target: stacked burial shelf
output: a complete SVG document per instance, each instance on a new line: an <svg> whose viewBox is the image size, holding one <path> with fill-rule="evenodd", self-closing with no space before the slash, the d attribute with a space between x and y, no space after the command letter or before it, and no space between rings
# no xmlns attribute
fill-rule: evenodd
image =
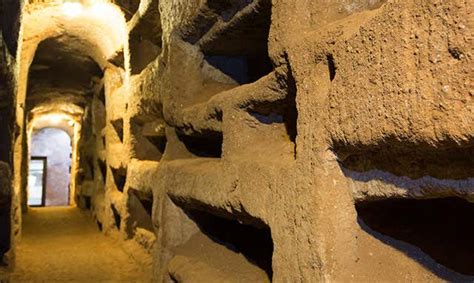
<svg viewBox="0 0 474 283"><path fill-rule="evenodd" d="M474 151L473 146L461 146L457 144L442 145L404 142L386 138L377 144L359 145L355 148L344 144L335 144L334 148L340 162L341 167L353 190L358 220L363 229L386 244L402 251L442 278L451 281L472 281L474 274L474 262L472 258L474 247L472 240L474 236L474 207L473 201Z"/></svg>
<svg viewBox="0 0 474 283"><path fill-rule="evenodd" d="M216 281L225 277L236 279L245 274L249 280L266 281L272 279L272 263L273 243L269 226L257 217L248 212L237 213L242 207L231 213L214 208L232 204L227 191L232 185L220 179L223 171L223 160L235 158L240 158L242 162L249 162L265 171L266 164L295 159L296 120L295 87L291 72L287 66L274 67L268 55L268 37L271 19L271 1L214 1L207 1L207 8L212 11L211 16L197 16L191 30L182 33L183 42L199 50L201 61L200 68L202 82L200 86L179 86L187 90L188 95L176 103L186 107L172 109L173 124L167 130L168 140L166 166L161 166L163 176L179 175L179 181L170 185L173 191L167 191L171 201L188 220L199 228L197 233L189 236L189 241L174 249L175 257L169 262L168 271L173 280L181 281L194 272L191 262L210 268L206 274L214 274ZM242 194L252 193L248 186L242 185ZM225 266L234 266L234 270L228 270ZM175 68L186 73L182 68Z"/></svg>

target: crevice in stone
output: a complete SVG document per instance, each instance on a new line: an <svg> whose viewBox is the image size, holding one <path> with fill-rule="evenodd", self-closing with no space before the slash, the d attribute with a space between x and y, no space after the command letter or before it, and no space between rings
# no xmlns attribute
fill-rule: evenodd
<svg viewBox="0 0 474 283"><path fill-rule="evenodd" d="M332 54L330 54L326 55L326 56L328 68L329 73L330 81L333 81L336 75L336 71L337 69L335 64L334 59Z"/></svg>

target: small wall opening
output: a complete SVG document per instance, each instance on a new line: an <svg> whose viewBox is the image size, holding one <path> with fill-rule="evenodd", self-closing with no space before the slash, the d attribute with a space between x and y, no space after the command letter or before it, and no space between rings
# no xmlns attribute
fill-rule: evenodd
<svg viewBox="0 0 474 283"><path fill-rule="evenodd" d="M164 136L145 136L146 139L162 154L163 154L166 148L167 140L166 136L162 135Z"/></svg>
<svg viewBox="0 0 474 283"><path fill-rule="evenodd" d="M238 83L241 84L245 84L254 82L272 71L273 67L268 55L263 53L255 56L235 56L213 55L205 55L204 59L211 65L230 77Z"/></svg>
<svg viewBox="0 0 474 283"><path fill-rule="evenodd" d="M187 136L189 135L178 134L179 139L185 146L188 151L194 155L198 157L220 158L222 154L222 149L223 137L222 133L212 133L205 136Z"/></svg>
<svg viewBox="0 0 474 283"><path fill-rule="evenodd" d="M472 258L474 251L474 216L474 204L459 198L446 198L417 200L413 199L394 199L375 201L366 201L357 203L356 208L359 220L373 230L387 236L416 246L438 263L452 270L465 275L474 275L474 262Z"/></svg>
<svg viewBox="0 0 474 283"><path fill-rule="evenodd" d="M28 178L28 204L31 206L65 206L69 205L70 199L69 185L71 180L70 172L72 148L70 136L62 130L54 128L43 128L43 129L33 132L31 138L31 158L29 166L30 170Z"/></svg>
<svg viewBox="0 0 474 283"><path fill-rule="evenodd" d="M224 5L211 2L210 4L226 22L216 22L215 27L220 25L220 28L215 28L216 32L212 29L200 39L201 50L205 56L204 58L208 63L235 80L238 84L245 84L255 82L272 71L273 67L272 63L268 55L268 38L271 21L271 1L267 0L262 0L253 2L251 8L246 0L239 4L229 5Z"/></svg>
<svg viewBox="0 0 474 283"><path fill-rule="evenodd" d="M164 129L164 125L161 119L157 119L150 121L146 122L138 118L132 118L130 124L130 129L132 138L134 141L133 145L133 149L135 157L141 160L152 160L159 161L162 157L166 148L167 140Z"/></svg>
<svg viewBox="0 0 474 283"><path fill-rule="evenodd" d="M106 164L103 160L99 159L98 158L98 163L101 174L104 181L106 180L107 172L107 168Z"/></svg>
<svg viewBox="0 0 474 283"><path fill-rule="evenodd" d="M111 171L113 175L114 182L118 191L123 192L126 181L127 169L123 167L116 168L112 167L110 167Z"/></svg>
<svg viewBox="0 0 474 283"><path fill-rule="evenodd" d="M342 166L347 169L357 172L367 172L371 170L381 170L399 176L404 176L414 179L430 176L439 179L463 180L471 178L474 174L474 150L473 141L469 139L461 143L449 141L437 144L419 143L398 140L393 137L388 137L383 140L378 141L374 144L345 144L345 142L340 141L333 143L333 148Z"/></svg>
<svg viewBox="0 0 474 283"><path fill-rule="evenodd" d="M120 214L117 209L116 209L114 205L111 205L111 208L113 215L115 225L119 231L121 228L121 218Z"/></svg>
<svg viewBox="0 0 474 283"><path fill-rule="evenodd" d="M111 122L112 125L120 141L123 142L123 136L124 134L123 129L124 123L122 118L112 121Z"/></svg>
<svg viewBox="0 0 474 283"><path fill-rule="evenodd" d="M131 238L135 233L136 228L141 228L149 231L154 232L152 220L153 196L152 194L147 194L143 192L129 188L128 192L127 207L129 213L129 217L127 220L127 232Z"/></svg>
<svg viewBox="0 0 474 283"><path fill-rule="evenodd" d="M171 277L175 279L181 277L180 273L184 273L190 271L179 266L179 259L183 257L197 257L197 260L205 262L219 270L220 267L225 268L232 266L227 275L236 279L243 280L255 280L259 282L270 282L273 274L272 266L273 244L270 229L264 224L257 226L248 225L236 220L215 215L199 210L190 209L184 212L194 221L201 231L196 234L186 243L176 249L176 257L171 261L169 270Z"/></svg>

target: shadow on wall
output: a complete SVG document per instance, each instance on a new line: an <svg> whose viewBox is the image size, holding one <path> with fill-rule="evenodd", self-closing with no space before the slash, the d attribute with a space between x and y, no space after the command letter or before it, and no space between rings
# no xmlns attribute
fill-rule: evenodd
<svg viewBox="0 0 474 283"><path fill-rule="evenodd" d="M70 136L63 130L52 128L44 128L32 134L31 145L31 156L47 157L45 200L45 206L65 206L69 205L69 195L70 171L72 151L71 140Z"/></svg>
<svg viewBox="0 0 474 283"><path fill-rule="evenodd" d="M10 216L11 200L11 176L9 166L8 164L0 161L0 267L5 266L8 264L4 256L10 249L10 244L11 220Z"/></svg>
<svg viewBox="0 0 474 283"><path fill-rule="evenodd" d="M474 245L472 240L474 236L474 205L460 198L420 199L392 199L376 201L364 201L356 204L359 223L364 230L386 244L391 246L403 252L420 263L440 277L449 281L472 281L474 274L474 262L472 258L474 251Z"/></svg>

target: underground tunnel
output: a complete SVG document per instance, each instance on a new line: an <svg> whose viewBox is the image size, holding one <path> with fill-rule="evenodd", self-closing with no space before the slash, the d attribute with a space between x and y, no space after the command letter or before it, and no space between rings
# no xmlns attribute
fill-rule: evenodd
<svg viewBox="0 0 474 283"><path fill-rule="evenodd" d="M298 0L21 0L0 2L0 282L374 282L468 282L474 280L473 252L474 175L473 44L472 5L465 1L373 0L302 1Z"/></svg>

